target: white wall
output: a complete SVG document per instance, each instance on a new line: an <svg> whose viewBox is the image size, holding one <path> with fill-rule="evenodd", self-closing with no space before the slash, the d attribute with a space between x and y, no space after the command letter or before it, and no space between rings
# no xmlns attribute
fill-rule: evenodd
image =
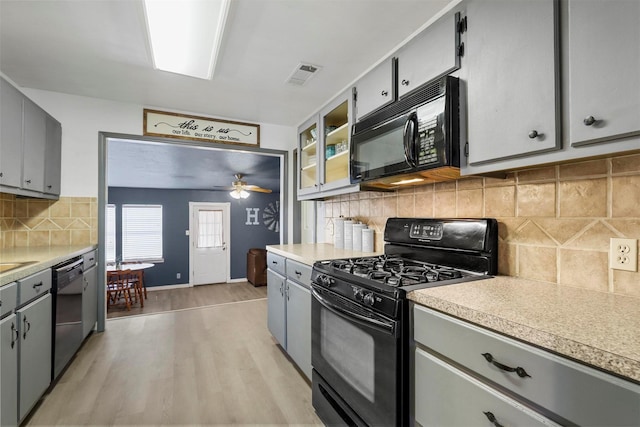
<svg viewBox="0 0 640 427"><path fill-rule="evenodd" d="M98 197L98 132L118 133L141 136L143 128L143 110L145 106L77 96L26 88L19 88L26 95L55 118L62 123L62 168L61 197ZM292 151L296 144L297 129L290 127L260 123L260 144L261 148L289 151L289 157L287 190L289 197L288 209L291 213L295 194L293 183L293 174L295 170L292 164ZM289 214L288 235L291 239L293 227L292 216ZM234 120L234 118L216 117L222 119Z"/></svg>

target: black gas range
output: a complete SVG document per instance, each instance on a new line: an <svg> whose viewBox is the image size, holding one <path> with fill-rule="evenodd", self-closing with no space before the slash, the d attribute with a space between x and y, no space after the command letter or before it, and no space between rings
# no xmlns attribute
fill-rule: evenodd
<svg viewBox="0 0 640 427"><path fill-rule="evenodd" d="M361 425L407 425L409 421L409 310L406 294L414 290L454 284L486 278L497 273L497 255L498 227L495 219L390 218L386 223L384 235L384 255L321 261L314 263L312 274L312 331L313 403L317 413L326 424Z"/></svg>

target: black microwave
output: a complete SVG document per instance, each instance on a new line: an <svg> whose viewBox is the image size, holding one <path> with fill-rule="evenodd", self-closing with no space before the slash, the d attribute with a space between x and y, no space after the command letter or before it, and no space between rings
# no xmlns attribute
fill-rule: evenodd
<svg viewBox="0 0 640 427"><path fill-rule="evenodd" d="M413 94L381 109L367 118L353 125L350 148L351 176L351 183L365 183L383 178L442 168L459 168L460 163L459 130L459 79L451 76L445 76L427 85Z"/></svg>

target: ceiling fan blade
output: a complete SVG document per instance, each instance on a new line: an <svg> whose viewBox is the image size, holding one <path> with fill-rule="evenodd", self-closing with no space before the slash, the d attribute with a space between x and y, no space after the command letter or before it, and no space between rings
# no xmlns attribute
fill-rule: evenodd
<svg viewBox="0 0 640 427"><path fill-rule="evenodd" d="M248 191L260 192L265 193L272 193L272 190L259 187L260 186L250 185L246 185L244 189Z"/></svg>

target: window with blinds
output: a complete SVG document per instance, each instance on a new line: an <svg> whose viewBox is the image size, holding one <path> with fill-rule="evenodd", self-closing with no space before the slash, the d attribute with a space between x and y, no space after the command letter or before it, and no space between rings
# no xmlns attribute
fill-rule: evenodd
<svg viewBox="0 0 640 427"><path fill-rule="evenodd" d="M162 248L163 236L162 219L162 205L123 205L122 210L122 261L142 261L157 262L162 261L163 253Z"/></svg>
<svg viewBox="0 0 640 427"><path fill-rule="evenodd" d="M116 206L113 204L106 204L106 234L105 238L106 261L108 263L114 263L116 260Z"/></svg>

